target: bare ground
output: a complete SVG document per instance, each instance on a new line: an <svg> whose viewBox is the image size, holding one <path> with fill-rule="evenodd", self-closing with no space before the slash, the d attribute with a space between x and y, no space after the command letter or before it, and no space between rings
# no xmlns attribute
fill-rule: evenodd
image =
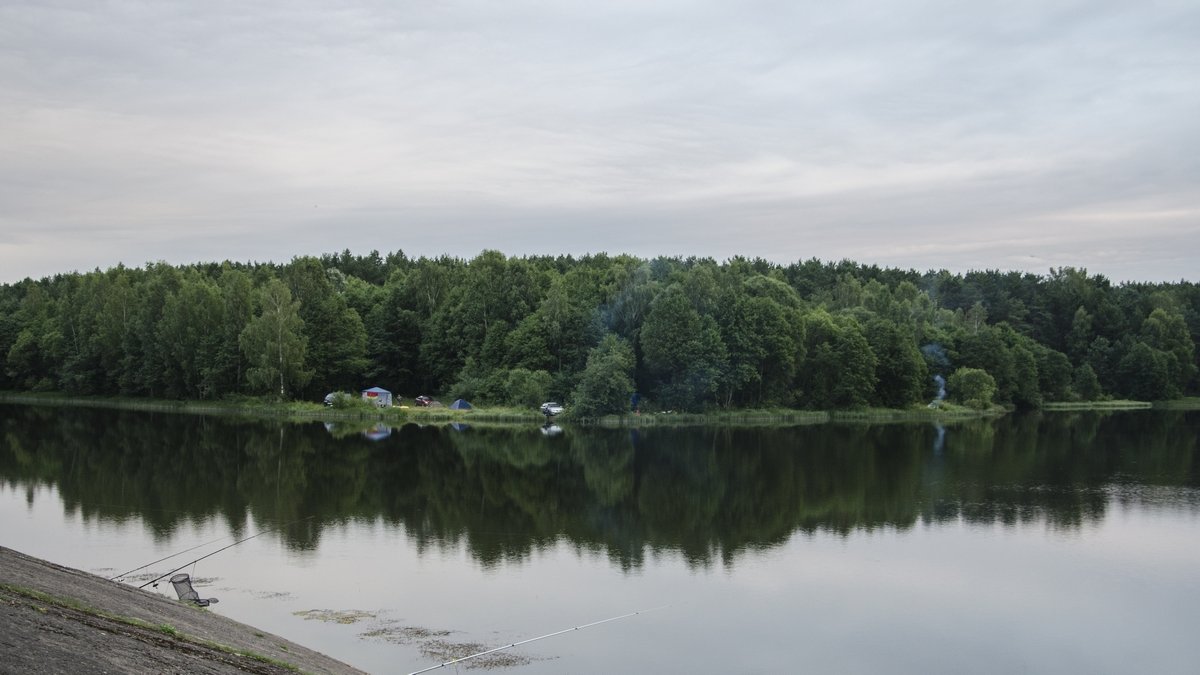
<svg viewBox="0 0 1200 675"><path fill-rule="evenodd" d="M319 653L225 617L81 571L62 567L0 546L0 674L147 673L309 673L325 675L359 675L363 672Z"/></svg>

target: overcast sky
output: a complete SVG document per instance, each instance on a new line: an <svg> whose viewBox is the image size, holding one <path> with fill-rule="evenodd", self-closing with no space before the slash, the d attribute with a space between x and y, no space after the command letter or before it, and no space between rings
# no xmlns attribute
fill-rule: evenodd
<svg viewBox="0 0 1200 675"><path fill-rule="evenodd" d="M1044 274L1052 267L1075 266L1119 280L1200 280L1200 3L1195 0L748 1L692 2L662 0L280 1L0 0L0 282L122 263L275 260L343 250L471 257L486 248L513 254L610 252L640 255L759 256L782 263L815 257L927 270L1014 269Z"/></svg>

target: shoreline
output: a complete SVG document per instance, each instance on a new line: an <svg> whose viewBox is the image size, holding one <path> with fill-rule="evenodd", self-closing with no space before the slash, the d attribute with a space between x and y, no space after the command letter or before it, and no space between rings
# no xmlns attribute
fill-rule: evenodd
<svg viewBox="0 0 1200 675"><path fill-rule="evenodd" d="M830 423L857 424L958 421L1001 417L1014 411L1000 406L979 411L947 403L935 408L834 410L818 411L787 409L748 409L699 413L653 412L586 418L547 419L538 411L507 407L489 407L455 410L446 407L426 408L397 407L380 409L359 408L337 409L306 402L277 402L249 399L242 401L204 401L70 396L56 393L0 392L0 402L29 405L111 409L201 415L215 415L302 423L308 421L370 425L382 423L397 427L407 424L433 424L466 423L488 426L565 423L581 427L624 428L707 426L723 427L817 425ZM1035 411L1046 413L1135 411L1140 410L1200 410L1200 398L1190 398L1153 402L1122 400L1079 402L1050 402Z"/></svg>
<svg viewBox="0 0 1200 675"><path fill-rule="evenodd" d="M993 418L1009 414L1010 410L997 406L982 411L947 404L936 408L835 410L819 411L788 409L753 409L692 413L667 411L605 416L597 418L569 418L547 420L540 412L509 407L485 407L468 410L454 410L446 407L428 408L397 407L374 410L357 408L337 409L306 402L236 401L203 401L71 396L57 393L0 392L0 403L49 406L94 408L204 415L216 415L295 422L319 421L326 422L388 423L398 427L407 424L467 423L505 426L562 422L584 427L623 428L669 426L785 426L836 423L886 423Z"/></svg>
<svg viewBox="0 0 1200 675"><path fill-rule="evenodd" d="M360 670L303 646L220 615L76 569L65 567L0 546L0 621L5 627L0 650L5 656L4 668L27 673L180 672L213 674L244 673L311 673L315 675L366 675Z"/></svg>

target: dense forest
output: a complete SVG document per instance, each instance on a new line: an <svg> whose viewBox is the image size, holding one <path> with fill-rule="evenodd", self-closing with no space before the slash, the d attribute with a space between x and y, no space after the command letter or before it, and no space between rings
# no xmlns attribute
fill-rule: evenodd
<svg viewBox="0 0 1200 675"><path fill-rule="evenodd" d="M944 394L966 405L1036 407L1047 401L1175 398L1197 391L1200 286L1193 282L1119 284L1075 268L1052 269L1046 276L1015 272L926 273L815 259L783 266L760 259L639 258L622 255L512 257L486 250L471 260L343 253L271 263L154 264L68 274L0 286L0 389L190 399L259 395L319 401L326 392L380 385L401 395L440 394L486 404L535 405L544 400L564 400L581 416L628 411L635 391L644 410L768 407L823 409L920 406Z"/></svg>

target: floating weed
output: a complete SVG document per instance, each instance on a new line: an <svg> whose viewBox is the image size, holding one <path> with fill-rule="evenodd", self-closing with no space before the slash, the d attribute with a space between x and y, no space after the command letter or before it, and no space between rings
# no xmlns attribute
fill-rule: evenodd
<svg viewBox="0 0 1200 675"><path fill-rule="evenodd" d="M434 660L444 662L463 658L486 651L488 647L479 643L460 643L434 639L422 644L420 648L422 654ZM456 665L469 669L489 669L506 668L527 665L533 662L532 657L505 651L485 655Z"/></svg>
<svg viewBox="0 0 1200 675"><path fill-rule="evenodd" d="M385 625L378 628L361 633L359 637L380 639L397 644L410 644L416 642L441 638L451 635L452 631L444 630L438 630L415 626L401 626Z"/></svg>
<svg viewBox="0 0 1200 675"><path fill-rule="evenodd" d="M317 620L329 623L352 624L369 619L376 619L376 613L359 610L340 610L314 609L292 613L306 620Z"/></svg>
<svg viewBox="0 0 1200 675"><path fill-rule="evenodd" d="M418 626L403 625L396 621L380 620L377 612L358 610L342 610L314 609L292 613L306 620L313 620L341 624L353 624L365 621L374 621L375 625L359 634L359 638L383 640L395 644L415 645L423 655L431 659L444 662L471 656L488 650L489 646L475 642L457 642L446 639L456 631L429 628ZM488 669L507 668L531 664L533 657L506 651L499 651L462 662L461 667L471 669Z"/></svg>
<svg viewBox="0 0 1200 675"><path fill-rule="evenodd" d="M148 573L132 574L121 577L126 583L151 581L157 579L162 575L152 572Z"/></svg>

